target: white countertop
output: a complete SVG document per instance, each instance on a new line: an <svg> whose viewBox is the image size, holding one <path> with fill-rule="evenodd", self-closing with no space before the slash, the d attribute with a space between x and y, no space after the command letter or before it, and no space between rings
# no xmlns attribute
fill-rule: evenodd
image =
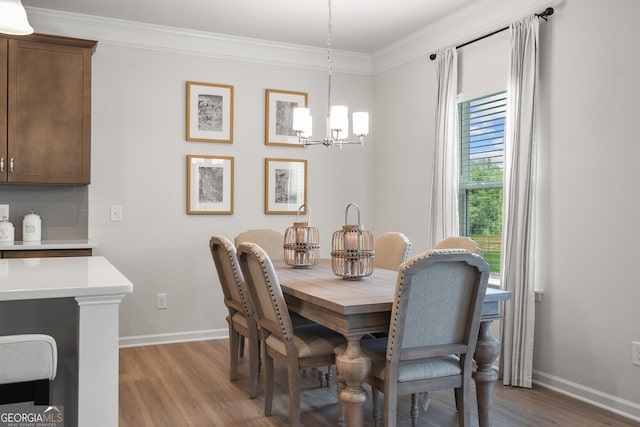
<svg viewBox="0 0 640 427"><path fill-rule="evenodd" d="M25 242L21 241L9 242L0 242L0 250L4 251L11 250L44 250L67 249L93 249L97 247L96 243L89 240L77 239L79 240L43 240L40 242Z"/></svg>
<svg viewBox="0 0 640 427"><path fill-rule="evenodd" d="M132 283L105 258L101 256L91 257L69 257L14 259L0 259L0 301L91 296L99 296L131 293L133 289Z"/></svg>

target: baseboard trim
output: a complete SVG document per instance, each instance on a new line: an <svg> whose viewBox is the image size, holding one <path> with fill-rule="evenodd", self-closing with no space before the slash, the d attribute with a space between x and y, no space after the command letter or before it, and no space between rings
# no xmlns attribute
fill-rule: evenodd
<svg viewBox="0 0 640 427"><path fill-rule="evenodd" d="M558 377L540 371L534 370L533 375L533 383L539 386L547 388L571 397L636 421L640 422L640 404L620 398L580 384Z"/></svg>
<svg viewBox="0 0 640 427"><path fill-rule="evenodd" d="M122 337L119 340L119 344L120 348L165 344L185 342L207 340L225 339L229 337L227 328L223 329L215 329L195 331L168 333Z"/></svg>

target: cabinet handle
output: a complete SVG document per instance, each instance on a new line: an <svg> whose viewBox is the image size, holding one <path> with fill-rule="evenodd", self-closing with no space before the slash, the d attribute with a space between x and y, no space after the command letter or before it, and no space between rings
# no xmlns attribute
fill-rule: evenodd
<svg viewBox="0 0 640 427"><path fill-rule="evenodd" d="M15 166L14 162L14 158L10 158L9 167L9 169L11 173L15 173L14 166Z"/></svg>
<svg viewBox="0 0 640 427"><path fill-rule="evenodd" d="M4 173L5 171L5 162L4 157L1 157L0 160L0 173Z"/></svg>

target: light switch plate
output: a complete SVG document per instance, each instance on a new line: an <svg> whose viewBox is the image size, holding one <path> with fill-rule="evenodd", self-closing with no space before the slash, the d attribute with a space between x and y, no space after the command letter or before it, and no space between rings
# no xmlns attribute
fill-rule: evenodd
<svg viewBox="0 0 640 427"><path fill-rule="evenodd" d="M5 219L5 217L8 221L9 217L9 205L7 204L0 204L0 220Z"/></svg>

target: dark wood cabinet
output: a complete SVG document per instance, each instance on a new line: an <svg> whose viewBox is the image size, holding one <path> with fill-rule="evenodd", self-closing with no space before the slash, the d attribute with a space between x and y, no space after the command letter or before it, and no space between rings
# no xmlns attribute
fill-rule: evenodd
<svg viewBox="0 0 640 427"><path fill-rule="evenodd" d="M89 249L54 249L32 250L14 250L0 251L0 257L5 259L14 258L40 258L63 257L71 257L92 256L92 249L88 248Z"/></svg>
<svg viewBox="0 0 640 427"><path fill-rule="evenodd" d="M91 57L97 43L93 41L45 35L15 36L0 35L0 129L0 183L81 185L90 183L91 143Z"/></svg>

